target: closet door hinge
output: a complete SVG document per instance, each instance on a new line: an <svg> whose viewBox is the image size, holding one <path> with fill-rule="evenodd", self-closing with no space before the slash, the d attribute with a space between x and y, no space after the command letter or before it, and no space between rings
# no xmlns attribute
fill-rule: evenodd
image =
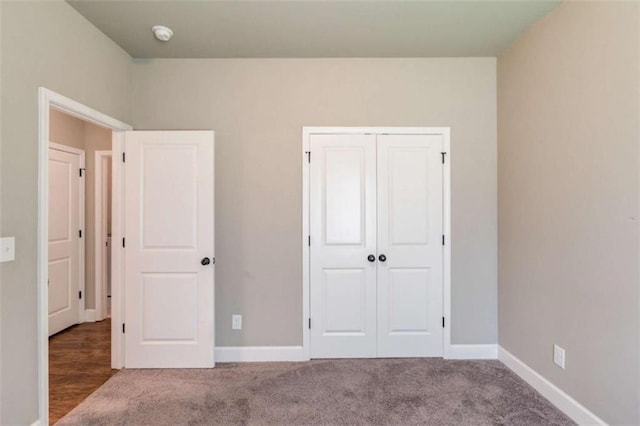
<svg viewBox="0 0 640 426"><path fill-rule="evenodd" d="M124 335L125 331L125 323L123 323L122 326L122 332Z"/></svg>
<svg viewBox="0 0 640 426"><path fill-rule="evenodd" d="M308 163L312 162L311 161L311 153L310 151L306 151L305 154L307 154L308 159Z"/></svg>
<svg viewBox="0 0 640 426"><path fill-rule="evenodd" d="M311 329L311 318L309 318L308 323L308 328Z"/></svg>
<svg viewBox="0 0 640 426"><path fill-rule="evenodd" d="M84 168L79 168L79 176L82 177L83 177L83 171L87 169Z"/></svg>
<svg viewBox="0 0 640 426"><path fill-rule="evenodd" d="M308 245L310 248L311 244L311 238L312 237L308 236Z"/></svg>
<svg viewBox="0 0 640 426"><path fill-rule="evenodd" d="M82 291L79 291L78 296L79 294L79 299L82 299Z"/></svg>
<svg viewBox="0 0 640 426"><path fill-rule="evenodd" d="M446 163L445 162L445 160L446 152L441 152L442 158L442 164Z"/></svg>
<svg viewBox="0 0 640 426"><path fill-rule="evenodd" d="M122 241L122 246L124 249L126 245L125 243L125 239L123 236Z"/></svg>
<svg viewBox="0 0 640 426"><path fill-rule="evenodd" d="M445 328L445 317L442 317L442 327Z"/></svg>
<svg viewBox="0 0 640 426"><path fill-rule="evenodd" d="M122 162L124 163L126 158L125 153L124 151L122 154Z"/></svg>
<svg viewBox="0 0 640 426"><path fill-rule="evenodd" d="M443 233L442 238L442 244L444 247L445 243L445 236Z"/></svg>
<svg viewBox="0 0 640 426"><path fill-rule="evenodd" d="M82 238L82 230L79 230L79 238Z"/></svg>

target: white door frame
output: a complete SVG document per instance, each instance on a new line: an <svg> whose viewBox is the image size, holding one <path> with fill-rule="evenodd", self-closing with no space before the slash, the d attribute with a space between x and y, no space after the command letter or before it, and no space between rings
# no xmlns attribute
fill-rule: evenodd
<svg viewBox="0 0 640 426"><path fill-rule="evenodd" d="M95 269L94 273L95 293L96 321L101 321L107 317L106 307L108 303L107 298L107 291L106 278L107 280L106 265L107 253L110 249L105 244L107 236L107 208L108 204L107 193L107 181L105 178L105 160L112 157L112 150L97 150L95 154L94 192L95 196L95 220L94 224L95 248Z"/></svg>
<svg viewBox="0 0 640 426"><path fill-rule="evenodd" d="M85 275L85 245L86 237L85 214L85 179L86 173L84 173L80 179L78 188L79 192L79 228L83 233L82 238L78 239L79 257L78 256L79 289L85 297L80 298L77 318L79 323L85 322L86 318L85 311L86 306ZM79 167L85 172L85 151L80 149L50 141L48 148L77 155L79 156ZM47 305L48 303L48 293L47 295ZM48 305L47 307L47 316L48 314ZM47 166L48 164L48 156L47 158ZM48 201L48 193L47 195L47 203ZM48 217L47 224L48 226ZM48 238L48 229L47 236Z"/></svg>
<svg viewBox="0 0 640 426"><path fill-rule="evenodd" d="M41 86L38 91L38 106L39 110L38 127L38 180L37 265L38 325L38 390L39 424L48 424L49 393L48 382L48 290L47 286L48 264L48 161L50 108L54 108L72 116L99 126L111 129L113 133L114 154L119 151L123 131L132 130L131 126ZM120 167L113 167L113 193L112 210L112 231L120 230L122 217L118 209L123 204L119 202L121 186ZM112 366L119 369L122 361L121 352L122 346L120 342L123 336L117 332L120 327L112 327ZM120 277L121 260L112 255L112 290L114 295L122 293L118 287L121 282L113 277ZM114 311L120 313L120 300L114 298L113 305L118 307ZM120 317L115 317L112 313L112 318L115 324L120 323ZM123 252L119 250L116 254L120 256ZM117 340L117 346L113 344Z"/></svg>
<svg viewBox="0 0 640 426"><path fill-rule="evenodd" d="M443 357L447 360L451 355L451 248L452 244L451 231L451 196L450 173L451 155L449 127L310 127L304 126L302 134L302 150L301 154L302 168L302 186L303 190L302 205L303 216L302 221L303 287L302 296L303 309L302 324L303 346L303 359L310 360L310 333L309 329L310 311L310 249L308 241L310 234L310 169L309 165L310 137L315 134L412 134L443 135L443 151L446 159L443 169L443 231L446 237L443 260L443 315L445 319L443 350Z"/></svg>

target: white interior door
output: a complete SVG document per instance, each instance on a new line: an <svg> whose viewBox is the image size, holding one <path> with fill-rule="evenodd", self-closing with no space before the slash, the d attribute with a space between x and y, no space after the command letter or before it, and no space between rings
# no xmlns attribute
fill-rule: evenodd
<svg viewBox="0 0 640 426"><path fill-rule="evenodd" d="M48 296L49 336L67 328L79 322L80 292L80 180L79 174L81 154L49 148L49 158L48 162L49 174L48 239Z"/></svg>
<svg viewBox="0 0 640 426"><path fill-rule="evenodd" d="M310 352L312 358L370 357L434 357L443 355L443 167L442 163L443 137L439 135L314 134L310 136L311 161L310 168L310 315L311 319Z"/></svg>
<svg viewBox="0 0 640 426"><path fill-rule="evenodd" d="M376 263L368 260L369 255L376 256L376 168L375 135L312 135L310 144L313 158L311 162L310 179L311 278L310 283L311 307L311 358L376 357Z"/></svg>
<svg viewBox="0 0 640 426"><path fill-rule="evenodd" d="M439 357L443 355L443 329L442 325L443 287L443 182L442 150L443 138L439 135L377 135L378 221L377 237L379 258L377 263L378 357Z"/></svg>
<svg viewBox="0 0 640 426"><path fill-rule="evenodd" d="M209 368L214 366L214 137L212 131L133 131L125 135L125 288L125 368Z"/></svg>

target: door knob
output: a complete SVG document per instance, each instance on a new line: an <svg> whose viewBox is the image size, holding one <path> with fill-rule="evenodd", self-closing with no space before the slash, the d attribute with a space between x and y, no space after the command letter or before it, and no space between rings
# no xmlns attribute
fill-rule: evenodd
<svg viewBox="0 0 640 426"><path fill-rule="evenodd" d="M209 258L207 257L206 257L201 260L201 264L204 266L209 265L211 262Z"/></svg>
<svg viewBox="0 0 640 426"><path fill-rule="evenodd" d="M375 256L373 254L369 254L371 255L368 255L367 260L370 262L374 262L375 260Z"/></svg>
<svg viewBox="0 0 640 426"><path fill-rule="evenodd" d="M378 259L380 260L378 261L385 262L387 260L386 256L383 254L381 254Z"/></svg>

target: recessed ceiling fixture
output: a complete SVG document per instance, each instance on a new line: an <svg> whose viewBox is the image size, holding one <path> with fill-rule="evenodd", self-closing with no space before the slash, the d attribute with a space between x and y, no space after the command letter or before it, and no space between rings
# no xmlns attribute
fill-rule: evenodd
<svg viewBox="0 0 640 426"><path fill-rule="evenodd" d="M166 42L170 40L173 35L173 31L169 28L165 26L159 25L157 25L152 27L152 31L154 34L155 38L161 41Z"/></svg>

